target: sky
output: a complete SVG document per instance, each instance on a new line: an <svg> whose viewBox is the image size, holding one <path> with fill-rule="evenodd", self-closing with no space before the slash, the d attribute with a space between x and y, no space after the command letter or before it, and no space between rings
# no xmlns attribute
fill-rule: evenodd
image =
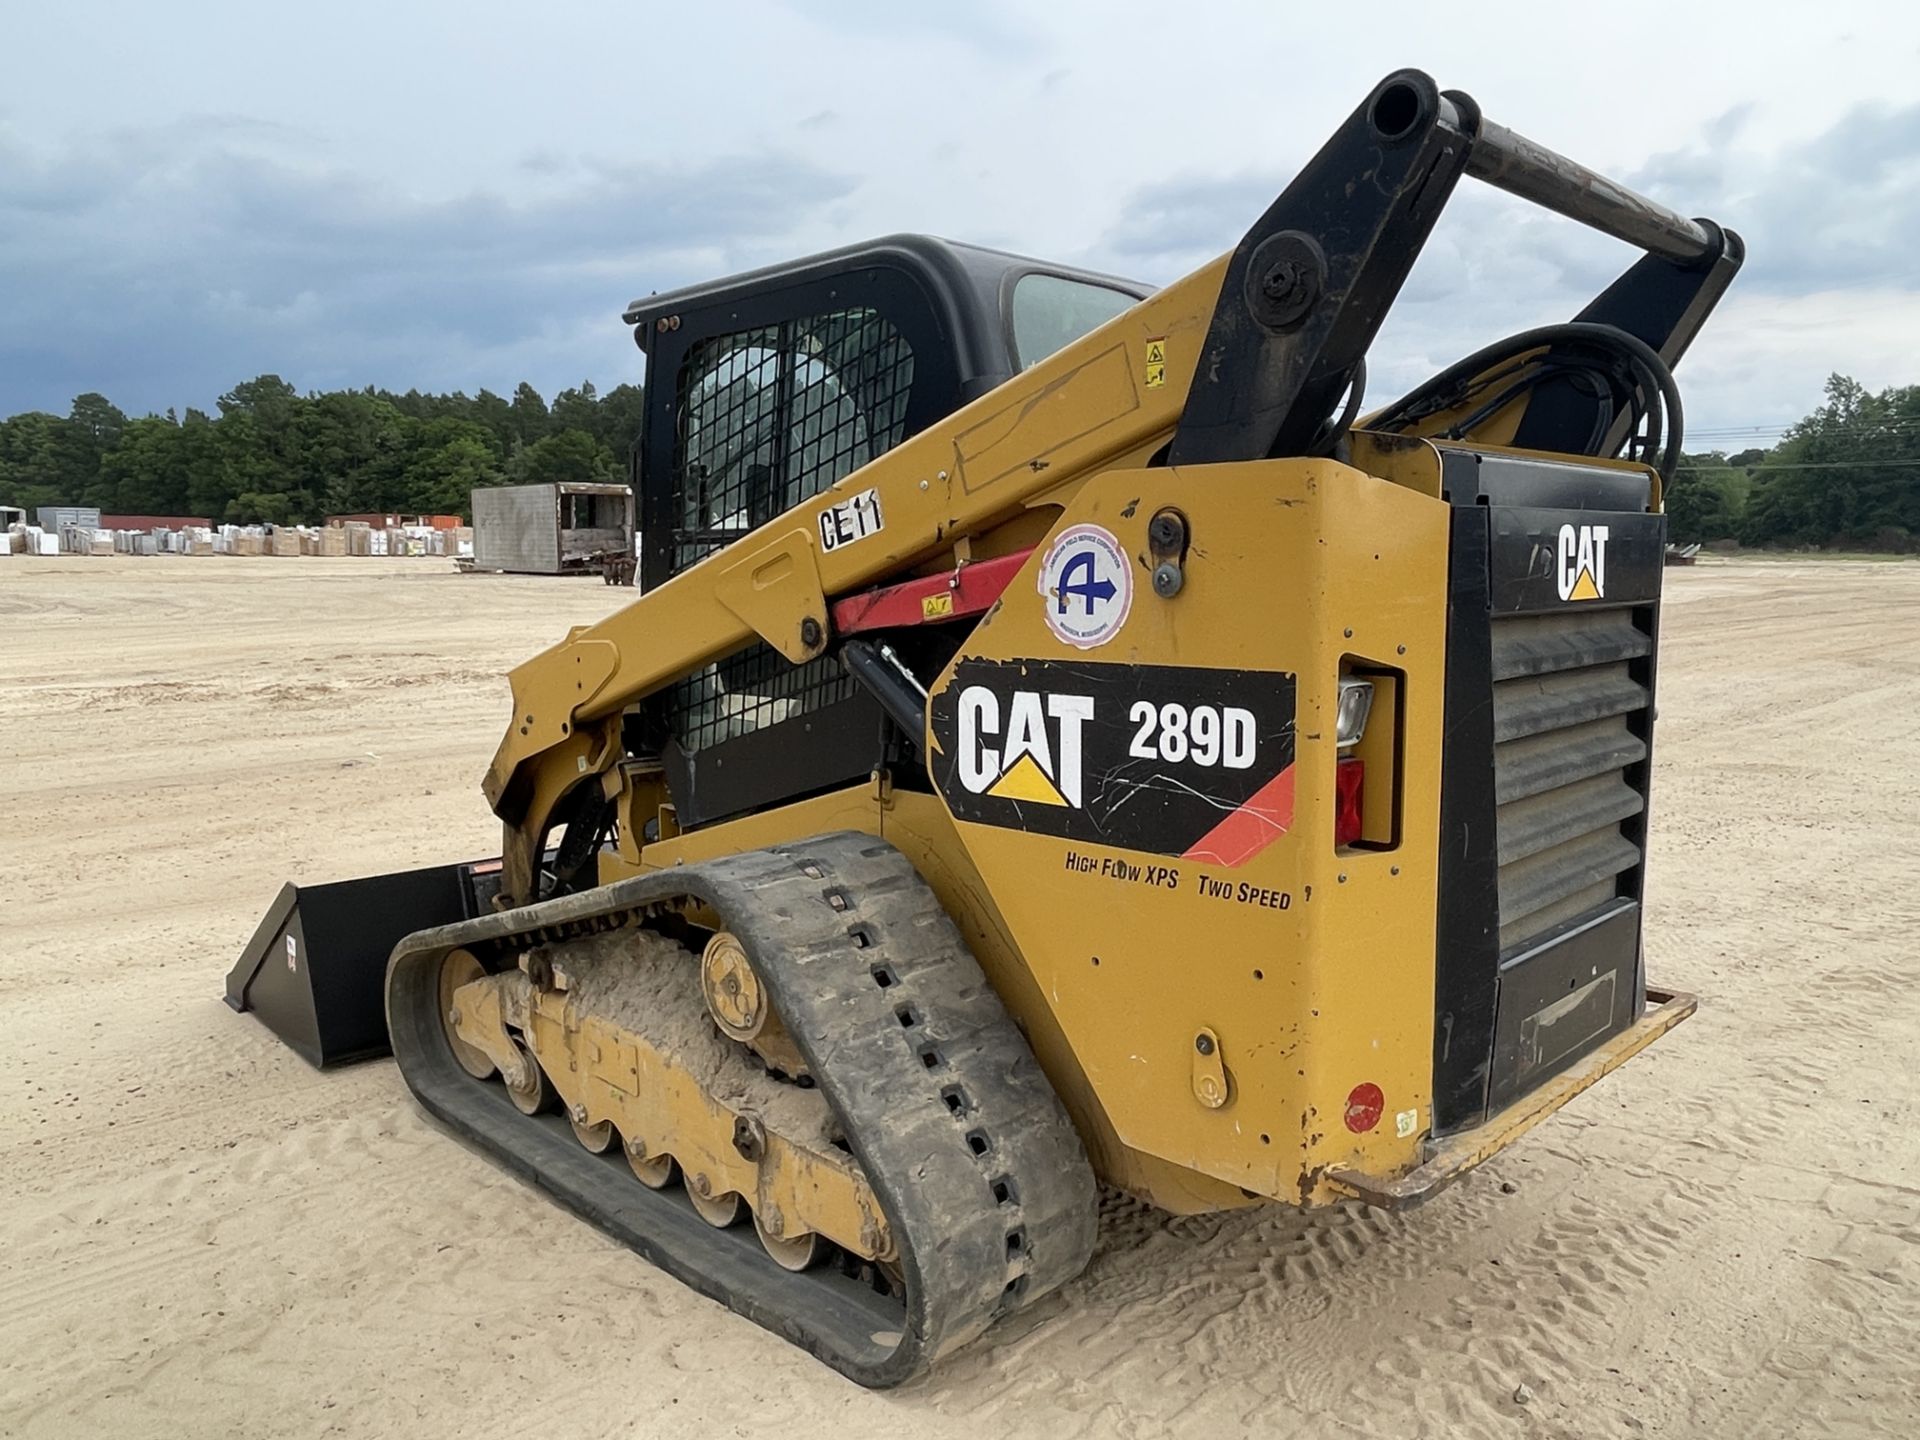
<svg viewBox="0 0 1920 1440"><path fill-rule="evenodd" d="M325 5L0 0L0 417L99 390L132 413L210 406L235 381L273 371L305 391L357 386L509 391L643 378L621 310L635 296L896 231L928 232L1165 283L1228 249L1384 73L1413 65L1474 96L1488 117L1746 239L1749 263L1680 369L1693 450L1763 444L1814 406L1831 371L1876 388L1920 381L1920 6L1833 0L1812 7L1615 0L1603 9L1491 0L1466 10L1380 0L1361 6L1099 0L919 5L912 0L667 5L580 0L544 7L479 0L331 0ZM1571 316L1634 256L1621 244L1464 181L1373 351L1372 394L1382 400L1501 334Z"/></svg>

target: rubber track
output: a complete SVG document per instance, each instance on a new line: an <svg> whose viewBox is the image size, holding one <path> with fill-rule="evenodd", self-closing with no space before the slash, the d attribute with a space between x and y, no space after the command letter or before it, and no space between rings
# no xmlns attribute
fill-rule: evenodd
<svg viewBox="0 0 1920 1440"><path fill-rule="evenodd" d="M388 968L387 1005L394 1052L406 1081L425 1108L469 1141L686 1283L807 1349L864 1386L890 1387L1080 1273L1096 1234L1096 1184L1076 1132L1020 1034L937 899L901 853L866 833L844 832L618 882L576 895L412 935L398 944ZM521 1117L496 1083L474 1081L455 1063L437 1013L439 960L458 945L502 960L518 951L684 908L690 899L705 903L741 941L834 1112L893 1229L905 1283L904 1303L829 1267L796 1275L780 1269L762 1251L750 1226L720 1232L699 1221L681 1191L648 1191L619 1156L586 1152L557 1117Z"/></svg>

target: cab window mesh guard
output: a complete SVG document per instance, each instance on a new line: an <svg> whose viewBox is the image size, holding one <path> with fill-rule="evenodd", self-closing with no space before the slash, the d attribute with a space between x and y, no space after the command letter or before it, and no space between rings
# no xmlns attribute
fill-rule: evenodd
<svg viewBox="0 0 1920 1440"><path fill-rule="evenodd" d="M701 340L688 351L676 382L672 564L675 575L858 469L904 440L914 369L913 352L892 324L874 309L857 307ZM765 644L756 644L688 677L668 692L669 729L688 752L842 701L853 693L852 682L837 663L825 658L794 667Z"/></svg>
<svg viewBox="0 0 1920 1440"><path fill-rule="evenodd" d="M891 323L871 308L838 311L700 341L688 352L677 381L674 465L675 574L849 474L903 440L914 369L913 353Z"/></svg>

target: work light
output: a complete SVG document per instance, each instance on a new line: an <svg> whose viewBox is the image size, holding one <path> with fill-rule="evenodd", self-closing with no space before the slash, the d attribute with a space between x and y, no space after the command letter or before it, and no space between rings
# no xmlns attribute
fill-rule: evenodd
<svg viewBox="0 0 1920 1440"><path fill-rule="evenodd" d="M1337 744L1340 749L1345 750L1357 744L1363 736L1373 700L1373 686L1370 681L1344 676L1340 681L1337 714Z"/></svg>

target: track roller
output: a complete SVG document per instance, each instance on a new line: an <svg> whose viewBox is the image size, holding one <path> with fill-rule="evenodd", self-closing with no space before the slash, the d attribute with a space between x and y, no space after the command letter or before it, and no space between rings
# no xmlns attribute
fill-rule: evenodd
<svg viewBox="0 0 1920 1440"><path fill-rule="evenodd" d="M725 1229L737 1224L746 1217L749 1209L745 1200L738 1192L713 1193L712 1188L704 1175L695 1175L687 1185L687 1195L695 1211L703 1221L717 1229Z"/></svg>
<svg viewBox="0 0 1920 1440"><path fill-rule="evenodd" d="M616 1138L614 1127L611 1121L604 1120L593 1123L586 1122L583 1113L569 1115L569 1123L576 1138L583 1147L592 1153L601 1154L612 1148Z"/></svg>
<svg viewBox="0 0 1920 1440"><path fill-rule="evenodd" d="M779 1236L772 1233L758 1211L753 1216L757 1236L770 1257L782 1268L797 1273L810 1269L824 1260L831 1251L831 1243L816 1233L803 1233L793 1236Z"/></svg>
<svg viewBox="0 0 1920 1440"><path fill-rule="evenodd" d="M544 1113L554 1107L555 1097L551 1084L537 1059L522 1041L515 1040L513 1044L518 1056L518 1067L506 1076L506 1091L516 1109L522 1114L530 1117Z"/></svg>
<svg viewBox="0 0 1920 1440"><path fill-rule="evenodd" d="M670 1155L650 1155L634 1142L628 1142L624 1148L630 1166L635 1176L647 1187L654 1190L664 1190L673 1184L678 1174L678 1165Z"/></svg>
<svg viewBox="0 0 1920 1440"><path fill-rule="evenodd" d="M453 997L459 987L484 976L485 972L478 959L468 950L457 948L448 953L440 968L439 983L440 1012L447 1037L455 1058L466 1073L482 1081L496 1074L496 1066L484 1052L460 1039L455 1030L460 1018Z"/></svg>

